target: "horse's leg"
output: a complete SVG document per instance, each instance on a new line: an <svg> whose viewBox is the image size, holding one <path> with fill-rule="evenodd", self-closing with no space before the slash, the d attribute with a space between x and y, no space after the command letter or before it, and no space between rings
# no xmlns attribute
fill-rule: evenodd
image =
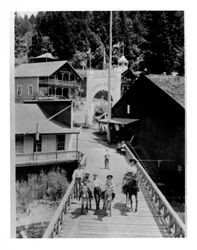
<svg viewBox="0 0 197 250"><path fill-rule="evenodd" d="M101 196L97 195L97 210L101 209L99 208L100 206L100 197Z"/></svg>
<svg viewBox="0 0 197 250"><path fill-rule="evenodd" d="M103 208L106 212L107 206L107 199L106 194L104 194L103 207Z"/></svg>
<svg viewBox="0 0 197 250"><path fill-rule="evenodd" d="M137 212L138 204L138 195L136 193L135 198L136 205L135 208L135 212Z"/></svg>
<svg viewBox="0 0 197 250"><path fill-rule="evenodd" d="M103 210L105 210L105 194L104 192L103 201Z"/></svg>
<svg viewBox="0 0 197 250"><path fill-rule="evenodd" d="M95 194L95 200L96 206L96 210L99 210L99 196L97 192Z"/></svg>
<svg viewBox="0 0 197 250"><path fill-rule="evenodd" d="M126 207L129 201L129 193L127 191L126 196Z"/></svg>
<svg viewBox="0 0 197 250"><path fill-rule="evenodd" d="M88 198L86 198L86 210L88 213Z"/></svg>
<svg viewBox="0 0 197 250"><path fill-rule="evenodd" d="M79 201L80 199L80 185L81 184L77 183L77 197Z"/></svg>
<svg viewBox="0 0 197 250"><path fill-rule="evenodd" d="M109 207L109 214L110 218L112 214L111 211L111 207L112 205L110 200Z"/></svg>
<svg viewBox="0 0 197 250"><path fill-rule="evenodd" d="M131 210L133 210L133 208L132 205L133 207L132 195L130 197Z"/></svg>
<svg viewBox="0 0 197 250"><path fill-rule="evenodd" d="M91 204L91 198L89 198L89 209L91 210L92 209Z"/></svg>
<svg viewBox="0 0 197 250"><path fill-rule="evenodd" d="M82 197L82 203L81 210L81 214L83 214L84 210L84 199Z"/></svg>

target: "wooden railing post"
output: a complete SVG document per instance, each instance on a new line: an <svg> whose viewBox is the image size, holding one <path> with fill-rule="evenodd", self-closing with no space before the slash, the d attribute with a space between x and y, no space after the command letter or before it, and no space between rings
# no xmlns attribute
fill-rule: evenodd
<svg viewBox="0 0 197 250"><path fill-rule="evenodd" d="M163 223L168 229L169 234L173 237L185 237L186 233L186 229L185 225L171 206L159 189L156 185L143 167L142 163L139 161L127 146L126 144L124 145L126 152L125 156L129 159L132 158L138 160L138 164L137 165L139 174L140 182L140 183L143 187L143 188L149 196L152 203L156 209L158 214L161 216Z"/></svg>
<svg viewBox="0 0 197 250"><path fill-rule="evenodd" d="M76 181L72 180L61 202L47 228L44 234L43 238L52 238L56 236L59 233L63 226L64 215L66 215L69 208L70 210L71 206L71 201L73 197L74 188L75 182ZM85 155L79 152L78 152L80 155L80 159L82 162L85 158Z"/></svg>

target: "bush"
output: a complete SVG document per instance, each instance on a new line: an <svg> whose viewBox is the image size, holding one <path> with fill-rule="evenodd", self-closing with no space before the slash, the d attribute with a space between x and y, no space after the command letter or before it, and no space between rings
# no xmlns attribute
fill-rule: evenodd
<svg viewBox="0 0 197 250"><path fill-rule="evenodd" d="M45 174L42 170L39 175L35 174L32 174L28 175L28 177L27 181L16 182L16 197L17 211L20 212L26 212L29 204L35 200L47 199L53 201L55 201L61 199L66 192L67 189L69 184L68 183L66 176L66 172L63 170L60 171L59 169L55 170L54 169L49 172L50 173Z"/></svg>

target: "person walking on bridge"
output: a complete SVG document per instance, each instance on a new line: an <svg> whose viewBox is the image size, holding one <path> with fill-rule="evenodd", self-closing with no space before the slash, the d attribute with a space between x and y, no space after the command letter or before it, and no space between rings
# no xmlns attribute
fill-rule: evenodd
<svg viewBox="0 0 197 250"><path fill-rule="evenodd" d="M139 191L138 178L138 174L137 161L134 159L130 159L129 161L131 165L130 166L129 172L131 172L133 177L136 181L136 182L137 188L136 186L137 190L138 191Z"/></svg>
<svg viewBox="0 0 197 250"><path fill-rule="evenodd" d="M100 202L101 192L101 188L104 186L102 182L97 178L97 174L93 174L92 184L93 188L94 196L96 205L96 209L95 214L100 208L99 209Z"/></svg>
<svg viewBox="0 0 197 250"><path fill-rule="evenodd" d="M78 168L74 170L72 177L73 180L75 180L75 197L79 199L80 199L79 195L81 190L81 186L84 175L84 171L82 167L82 164L80 163L78 163Z"/></svg>
<svg viewBox="0 0 197 250"><path fill-rule="evenodd" d="M112 174L108 174L106 178L106 183L105 181L104 189L102 193L103 193L103 197L104 196L104 192L108 189L110 189L112 193L112 201L115 197L115 188L113 187L115 187L112 178L113 180L113 175Z"/></svg>
<svg viewBox="0 0 197 250"><path fill-rule="evenodd" d="M109 169L109 162L110 156L108 152L108 151L107 149L104 157L104 159L105 169Z"/></svg>

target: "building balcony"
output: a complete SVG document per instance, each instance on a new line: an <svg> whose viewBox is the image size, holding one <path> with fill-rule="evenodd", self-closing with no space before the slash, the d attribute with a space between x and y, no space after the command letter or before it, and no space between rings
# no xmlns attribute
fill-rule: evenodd
<svg viewBox="0 0 197 250"><path fill-rule="evenodd" d="M79 160L80 156L81 158L82 153L78 151L59 151L55 152L44 152L24 153L17 153L16 156L16 166L19 167L28 166L41 165L45 164L46 165L57 163L73 161Z"/></svg>
<svg viewBox="0 0 197 250"><path fill-rule="evenodd" d="M74 88L79 86L79 84L76 80L70 81L61 80L55 79L39 79L39 85L42 86L56 87L69 88Z"/></svg>

